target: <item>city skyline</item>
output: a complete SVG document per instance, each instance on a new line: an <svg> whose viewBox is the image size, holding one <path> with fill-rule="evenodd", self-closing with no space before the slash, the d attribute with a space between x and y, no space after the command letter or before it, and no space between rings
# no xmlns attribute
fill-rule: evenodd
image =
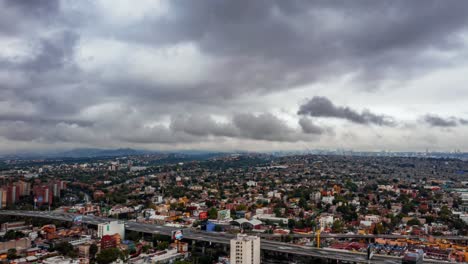
<svg viewBox="0 0 468 264"><path fill-rule="evenodd" d="M468 79L466 75L468 67L468 3L464 1L391 1L287 1L200 1L196 3L179 1L77 1L65 0L37 1L0 0L0 148L2 153L96 147L105 149L124 148L159 150L276 151L280 150L353 149L359 151L451 151L455 150L468 151L468 144L462 140L468 132Z"/></svg>

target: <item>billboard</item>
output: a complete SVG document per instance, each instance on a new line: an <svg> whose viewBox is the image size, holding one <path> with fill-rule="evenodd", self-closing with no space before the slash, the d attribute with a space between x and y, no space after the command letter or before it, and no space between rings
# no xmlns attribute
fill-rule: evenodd
<svg viewBox="0 0 468 264"><path fill-rule="evenodd" d="M75 224L81 224L82 222L82 217L83 219L82 215L77 215L79 216L74 217L73 222Z"/></svg>
<svg viewBox="0 0 468 264"><path fill-rule="evenodd" d="M207 220L208 218L208 213L205 211L201 212L199 214L199 220Z"/></svg>
<svg viewBox="0 0 468 264"><path fill-rule="evenodd" d="M172 239L175 240L182 240L183 238L183 230L175 230L173 231L172 232Z"/></svg>

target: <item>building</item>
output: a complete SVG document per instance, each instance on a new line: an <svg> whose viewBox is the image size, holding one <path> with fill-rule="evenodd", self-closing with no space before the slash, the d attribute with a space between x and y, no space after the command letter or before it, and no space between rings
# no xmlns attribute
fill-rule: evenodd
<svg viewBox="0 0 468 264"><path fill-rule="evenodd" d="M95 190L97 191L94 191L93 195L93 199L96 200L97 200L101 199L105 197L105 193L104 192L100 190Z"/></svg>
<svg viewBox="0 0 468 264"><path fill-rule="evenodd" d="M235 238L230 241L230 264L260 264L260 238L255 236L250 236L243 234L238 234L236 238Z"/></svg>
<svg viewBox="0 0 468 264"><path fill-rule="evenodd" d="M17 185L19 188L19 195L22 196L29 196L31 191L31 184L28 182L26 182L21 180L19 181L18 181Z"/></svg>
<svg viewBox="0 0 468 264"><path fill-rule="evenodd" d="M327 204L333 204L334 198L336 197L332 196L323 196L322 199L322 203Z"/></svg>
<svg viewBox="0 0 468 264"><path fill-rule="evenodd" d="M6 207L7 203L7 194L8 192L6 188L0 188L0 209L2 209Z"/></svg>
<svg viewBox="0 0 468 264"><path fill-rule="evenodd" d="M38 206L45 205L43 204L48 204L48 205L52 204L53 198L53 193L52 193L47 185L37 185L33 187L33 192L34 198Z"/></svg>
<svg viewBox="0 0 468 264"><path fill-rule="evenodd" d="M116 248L117 246L117 240L115 236L107 235L103 235L100 242L101 246L101 250L112 248Z"/></svg>
<svg viewBox="0 0 468 264"><path fill-rule="evenodd" d="M16 204L19 200L20 196L19 187L15 184L7 187L7 204Z"/></svg>
<svg viewBox="0 0 468 264"><path fill-rule="evenodd" d="M122 222L116 221L112 221L107 223L98 224L98 237L101 238L106 235L110 235L119 234L122 239L126 238L125 237L125 224Z"/></svg>
<svg viewBox="0 0 468 264"><path fill-rule="evenodd" d="M183 257L183 254L179 253L176 248L171 248L173 249L169 249L162 251L158 252L152 257L151 258L151 263L170 263L175 260Z"/></svg>
<svg viewBox="0 0 468 264"><path fill-rule="evenodd" d="M333 225L335 219L334 219L333 215L321 215L318 220L321 230L323 231L325 228L330 227Z"/></svg>
<svg viewBox="0 0 468 264"><path fill-rule="evenodd" d="M83 244L78 246L78 253L79 257L85 258L89 258L90 256L90 244Z"/></svg>
<svg viewBox="0 0 468 264"><path fill-rule="evenodd" d="M54 181L49 184L49 188L52 192L53 197L60 197L61 195L61 191L65 189L66 189L66 182L59 180L55 180L57 181Z"/></svg>

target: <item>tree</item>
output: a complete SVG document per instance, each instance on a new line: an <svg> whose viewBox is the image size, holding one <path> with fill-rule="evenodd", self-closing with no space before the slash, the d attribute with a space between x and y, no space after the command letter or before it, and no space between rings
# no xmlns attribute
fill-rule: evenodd
<svg viewBox="0 0 468 264"><path fill-rule="evenodd" d="M16 259L17 257L17 252L16 248L10 248L9 250L8 248L7 254L7 258L10 260Z"/></svg>
<svg viewBox="0 0 468 264"><path fill-rule="evenodd" d="M281 208L277 207L275 208L274 209L274 213L276 217L282 217L283 216L281 212Z"/></svg>
<svg viewBox="0 0 468 264"><path fill-rule="evenodd" d="M98 246L96 244L92 244L89 249L90 257L92 259L94 259L95 258L98 251Z"/></svg>
<svg viewBox="0 0 468 264"><path fill-rule="evenodd" d="M414 218L410 219L407 223L407 225L412 226L416 225L420 225L421 224L419 220L417 218Z"/></svg>
<svg viewBox="0 0 468 264"><path fill-rule="evenodd" d="M217 217L218 212L216 208L214 207L212 207L208 212L209 219L216 219Z"/></svg>
<svg viewBox="0 0 468 264"><path fill-rule="evenodd" d="M142 251L145 253L148 253L151 248L151 246L149 245L145 245L142 247Z"/></svg>
<svg viewBox="0 0 468 264"><path fill-rule="evenodd" d="M9 230L5 233L4 238L6 240L13 240L19 238L21 238L25 236L22 232L11 230Z"/></svg>
<svg viewBox="0 0 468 264"><path fill-rule="evenodd" d="M405 203L402 207L402 208L401 212L406 215L413 210L413 206L409 203Z"/></svg>
<svg viewBox="0 0 468 264"><path fill-rule="evenodd" d="M446 221L451 217L452 213L450 209L445 205L443 205L439 213L439 217L444 221Z"/></svg>
<svg viewBox="0 0 468 264"><path fill-rule="evenodd" d="M335 233L339 233L343 232L344 228L344 225L342 221L338 220L334 221L334 222L332 226L332 232Z"/></svg>
<svg viewBox="0 0 468 264"><path fill-rule="evenodd" d="M177 260L173 263L176 264L189 264L193 262L182 260Z"/></svg>
<svg viewBox="0 0 468 264"><path fill-rule="evenodd" d="M72 245L68 242L62 242L57 245L56 245L55 249L62 255L67 256L71 256L69 255L74 253L70 253L74 251L73 245Z"/></svg>
<svg viewBox="0 0 468 264"><path fill-rule="evenodd" d="M169 242L165 241L161 241L163 242L159 242L157 246L155 247L159 250L164 250L168 248L169 246Z"/></svg>
<svg viewBox="0 0 468 264"><path fill-rule="evenodd" d="M374 230L374 234L383 234L385 232L385 228L382 223L379 223L375 225Z"/></svg>
<svg viewBox="0 0 468 264"><path fill-rule="evenodd" d="M105 249L103 250L97 255L96 260L98 264L109 264L113 262L118 259L121 254L120 250L119 250L116 248L108 248L110 249Z"/></svg>

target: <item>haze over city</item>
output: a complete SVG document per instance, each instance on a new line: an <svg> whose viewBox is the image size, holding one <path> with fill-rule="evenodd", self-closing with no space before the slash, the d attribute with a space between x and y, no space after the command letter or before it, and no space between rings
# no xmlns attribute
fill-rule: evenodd
<svg viewBox="0 0 468 264"><path fill-rule="evenodd" d="M411 151L435 150L439 151L468 150L467 141L462 140L468 132L468 80L467 76L468 34L468 1L310 1L124 1L102 0L97 1L49 0L24 1L0 0L0 148L2 153L37 150L51 150L89 147L110 148L126 147L156 150L194 149L227 151L234 150L263 151L280 150L337 149Z"/></svg>

